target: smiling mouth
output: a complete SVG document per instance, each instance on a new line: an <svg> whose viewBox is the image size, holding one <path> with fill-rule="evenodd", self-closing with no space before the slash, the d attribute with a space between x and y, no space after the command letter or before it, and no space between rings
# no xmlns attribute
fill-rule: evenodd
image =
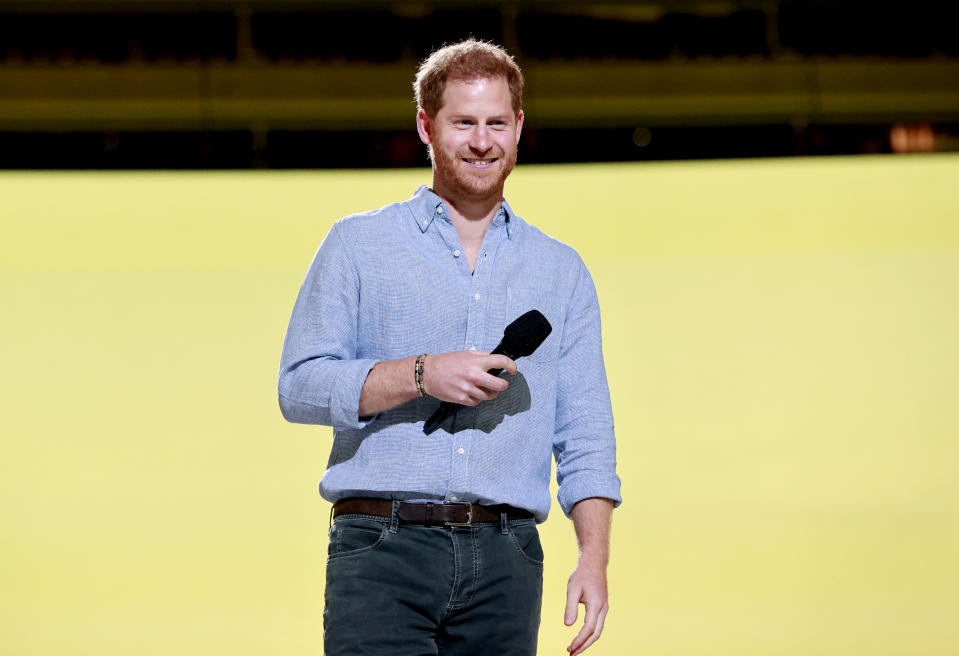
<svg viewBox="0 0 959 656"><path fill-rule="evenodd" d="M498 158L489 158L485 159L473 158L462 158L462 162L463 161L472 166L480 168L486 168L490 166L498 160Z"/></svg>

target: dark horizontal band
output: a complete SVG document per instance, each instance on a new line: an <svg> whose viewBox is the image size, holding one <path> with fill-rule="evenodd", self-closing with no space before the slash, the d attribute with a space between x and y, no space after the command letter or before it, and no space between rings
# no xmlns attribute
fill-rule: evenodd
<svg viewBox="0 0 959 656"><path fill-rule="evenodd" d="M507 519L531 519L535 516L530 511L503 504L486 506L466 503L420 503L400 502L397 515L401 522L429 525L468 525L472 523L500 521L502 512L506 514ZM333 508L333 518L345 514L363 514L390 518L392 515L393 501L386 499L364 498L350 498L335 502Z"/></svg>

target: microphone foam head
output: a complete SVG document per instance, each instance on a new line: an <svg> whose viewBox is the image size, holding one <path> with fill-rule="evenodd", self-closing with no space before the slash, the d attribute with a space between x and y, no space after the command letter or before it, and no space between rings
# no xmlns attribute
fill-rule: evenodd
<svg viewBox="0 0 959 656"><path fill-rule="evenodd" d="M542 313L534 309L525 313L511 323L505 328L504 337L502 341L503 351L513 359L529 355L537 349L553 330L550 323Z"/></svg>

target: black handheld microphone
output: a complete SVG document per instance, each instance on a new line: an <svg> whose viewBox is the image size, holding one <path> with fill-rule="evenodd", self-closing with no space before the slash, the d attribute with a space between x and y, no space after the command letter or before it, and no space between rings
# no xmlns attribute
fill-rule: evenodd
<svg viewBox="0 0 959 656"><path fill-rule="evenodd" d="M535 309L525 313L511 323L505 328L502 340L490 354L502 354L514 360L518 358L532 354L551 333L552 327L544 315ZM443 402L440 406L424 424L424 433L428 435L435 431L446 418L457 411L462 405L450 402ZM490 375L497 376L503 372L502 368L487 370Z"/></svg>

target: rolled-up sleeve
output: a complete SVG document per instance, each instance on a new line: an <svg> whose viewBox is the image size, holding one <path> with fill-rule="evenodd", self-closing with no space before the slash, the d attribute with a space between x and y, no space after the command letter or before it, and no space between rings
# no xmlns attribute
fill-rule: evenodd
<svg viewBox="0 0 959 656"><path fill-rule="evenodd" d="M343 239L339 234L339 224L334 224L318 250L298 294L285 337L280 367L278 389L279 404L284 418L291 422L328 425L337 430L363 428L368 423L358 416L359 399L368 374L378 360L357 358L357 317L359 297L359 280Z"/></svg>
<svg viewBox="0 0 959 656"><path fill-rule="evenodd" d="M617 507L621 503L620 480L616 472L615 438L610 399L602 352L600 311L594 284L584 264L579 260L579 276L570 303L560 349L558 368L556 420L553 448L557 464L558 500L563 511L567 516L578 501L592 497L610 498Z"/></svg>

